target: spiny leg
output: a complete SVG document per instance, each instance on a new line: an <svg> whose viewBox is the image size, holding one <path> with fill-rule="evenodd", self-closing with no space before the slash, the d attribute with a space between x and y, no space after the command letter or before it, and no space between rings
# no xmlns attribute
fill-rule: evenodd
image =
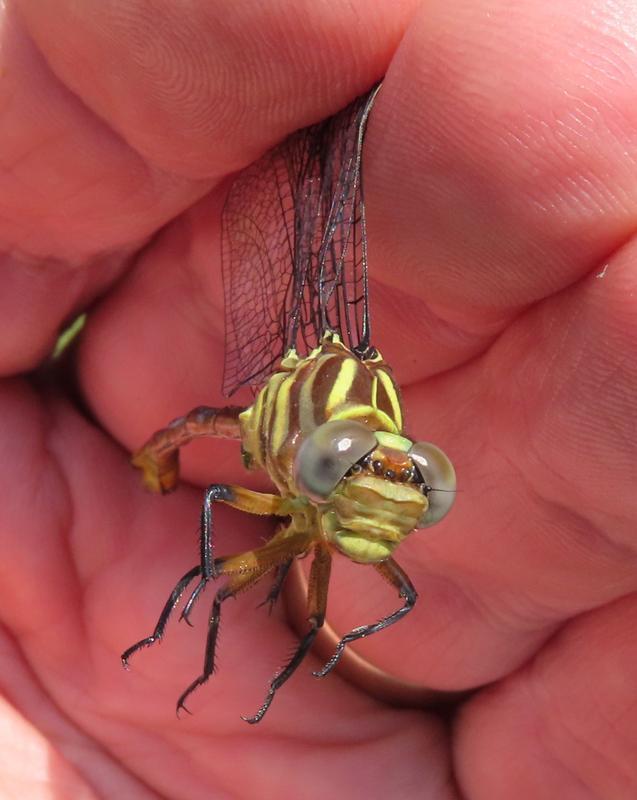
<svg viewBox="0 0 637 800"><path fill-rule="evenodd" d="M196 566L187 572L177 583L171 593L163 608L153 632L150 636L144 638L124 651L121 658L124 667L128 669L130 657L137 651L145 647L150 646L162 638L169 618L172 612L178 603L183 593L192 580L200 574L201 570L201 566Z"/></svg>
<svg viewBox="0 0 637 800"><path fill-rule="evenodd" d="M165 493L175 490L179 479L179 448L197 438L210 437L240 439L239 414L245 409L238 407L211 408L204 405L191 410L187 415L174 419L164 428L156 432L132 457L132 464L141 470L144 483L151 491Z"/></svg>
<svg viewBox="0 0 637 800"><path fill-rule="evenodd" d="M208 581L216 577L213 535L213 514L212 507L215 502L221 502L248 513L260 515L277 515L283 499L278 496L270 494L251 491L241 487L223 484L212 484L205 492L201 515L199 548L200 546L200 571L201 579L193 591L181 614L180 618L190 624L189 617L196 600L205 587Z"/></svg>
<svg viewBox="0 0 637 800"><path fill-rule="evenodd" d="M315 546L314 553L314 558L311 568L308 586L308 619L310 628L299 644L293 656L283 668L272 678L267 694L261 707L252 717L242 717L247 723L256 724L261 720L270 706L277 691L293 674L302 662L309 651L319 630L324 623L331 564L331 556L327 548L322 542Z"/></svg>
<svg viewBox="0 0 637 800"><path fill-rule="evenodd" d="M281 592L285 580L293 562L293 558L277 566L275 573L275 576L267 595L263 602L258 605L259 608L269 603L268 614L271 614Z"/></svg>
<svg viewBox="0 0 637 800"><path fill-rule="evenodd" d="M236 498L232 487L224 484L213 484L206 489L201 513L200 534L199 542L200 546L201 579L203 584L212 578L216 577L214 567L213 516L212 507L215 502L220 501L231 502Z"/></svg>
<svg viewBox="0 0 637 800"><path fill-rule="evenodd" d="M200 676L191 683L178 698L176 709L177 715L181 709L191 714L185 703L186 698L197 688L208 680L215 670L215 655L221 612L221 604L230 597L234 597L240 592L249 588L261 579L264 573L263 571L241 576L235 576L235 580L230 582L216 592L212 606L208 624L208 630L205 650L203 671Z"/></svg>
<svg viewBox="0 0 637 800"><path fill-rule="evenodd" d="M218 574L226 574L232 572L232 568L223 570L223 566L229 563L236 566L237 556L214 561L212 557L212 505L215 487L225 490L220 493L225 497L214 497L243 510L257 514L276 514L282 498L269 494L253 492L240 487L216 485L208 490L207 494L211 495L207 508L202 513L202 520L205 514L206 523L202 523L200 547L202 555L202 563L188 571L176 584L163 608L153 633L127 649L121 656L123 664L127 668L130 657L138 650L153 644L161 639L170 616L188 585L198 576L205 575L193 591L181 615L186 621L200 593L210 579ZM280 549L279 539L286 533L282 530L266 545L271 551L274 544ZM286 556L278 557L278 549L272 567L284 560ZM248 559L250 552L242 557ZM242 562L239 568L244 568ZM254 568L248 565L246 569Z"/></svg>
<svg viewBox="0 0 637 800"><path fill-rule="evenodd" d="M190 684L178 699L177 712L181 709L188 710L185 706L185 700L195 689L207 681L214 670L214 660L220 617L221 605L224 600L250 588L268 572L276 566L306 551L311 543L309 533L288 533L287 529L281 529L272 540L262 547L239 555L218 559L217 567L220 574L226 574L230 576L228 584L220 589L215 595L210 614L203 669L201 675Z"/></svg>
<svg viewBox="0 0 637 800"><path fill-rule="evenodd" d="M343 637L338 643L334 654L321 670L313 673L315 677L324 677L336 666L342 655L347 644L378 632L388 627L403 618L414 606L417 599L417 593L409 578L392 557L384 561L374 565L377 571L393 586L398 589L399 595L405 601L403 606L391 614L375 623L355 628Z"/></svg>

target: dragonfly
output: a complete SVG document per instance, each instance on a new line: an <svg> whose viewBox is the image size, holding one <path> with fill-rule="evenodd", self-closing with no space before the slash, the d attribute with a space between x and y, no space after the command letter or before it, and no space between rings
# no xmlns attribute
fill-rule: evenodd
<svg viewBox="0 0 637 800"><path fill-rule="evenodd" d="M189 587L193 587L180 615L186 622L207 585L223 578L211 604L202 673L179 696L176 711L185 710L187 698L213 675L222 607L226 600L253 587L267 575L273 576L266 601L275 604L294 559L311 556L307 595L307 629L291 657L272 678L260 709L243 719L254 725L264 717L277 691L288 681L307 655L325 619L332 558L342 556L371 567L396 590L402 605L387 617L355 628L341 638L330 660L313 675L323 678L336 667L347 645L393 625L412 610L418 597L412 582L394 558L394 551L410 533L440 521L452 507L456 486L455 470L446 454L431 442L416 442L406 435L399 388L379 350L371 344L367 244L362 165L363 146L368 118L382 83L334 116L295 133L242 172L231 187L222 214L222 267L226 319L225 395L245 385L255 390L252 406L197 407L153 435L131 458L150 490L163 493L172 491L179 481L179 448L200 436L239 439L245 467L266 470L277 493L256 492L236 485L215 482L205 490L200 519L200 562L179 579L164 606L153 632L122 653L124 667L136 651L162 640L169 618ZM263 546L243 553L215 556L213 510L219 502L250 514L273 516L277 521L274 534Z"/></svg>

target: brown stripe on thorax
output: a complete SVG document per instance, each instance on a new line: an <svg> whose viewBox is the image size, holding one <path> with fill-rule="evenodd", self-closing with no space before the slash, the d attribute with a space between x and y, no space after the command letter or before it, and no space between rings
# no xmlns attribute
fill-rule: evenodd
<svg viewBox="0 0 637 800"><path fill-rule="evenodd" d="M326 359L317 371L317 375L313 385L312 400L315 419L317 425L327 421L336 407L333 403L328 409L328 402L336 387L344 366L352 365L354 369L354 377L343 383L343 387L346 391L343 402L368 403L370 394L371 382L371 377L368 371L357 358L341 348L330 359Z"/></svg>

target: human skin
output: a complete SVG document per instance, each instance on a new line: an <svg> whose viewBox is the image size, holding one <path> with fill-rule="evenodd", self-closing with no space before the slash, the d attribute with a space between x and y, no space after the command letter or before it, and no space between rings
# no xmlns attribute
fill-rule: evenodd
<svg viewBox="0 0 637 800"><path fill-rule="evenodd" d="M172 2L23 0L4 7L0 108L0 279L0 486L0 606L2 610L0 764L3 798L254 798L385 797L484 800L623 800L637 795L637 452L637 242L637 13L634 4L571 0L444 0L334 4L210 2L178 7ZM266 585L225 608L217 674L189 700L193 716L175 719L174 700L201 669L209 592L194 614L195 630L173 623L162 646L136 655L128 675L119 666L120 651L150 631L174 580L197 561L197 525L202 486L217 480L266 489L266 477L244 472L236 443L198 442L183 453L184 487L166 499L144 493L127 454L165 422L198 404L222 404L223 322L219 246L220 211L231 175L290 132L335 112L387 74L370 123L365 159L374 340L401 383L411 437L439 443L455 462L460 488L455 507L444 523L410 537L396 555L420 592L419 605L404 622L361 644L358 652L397 678L440 689L477 689L448 719L431 710L389 708L334 674L319 683L309 673L321 664L313 655L279 694L261 725L250 727L239 718L259 707L267 680L289 653L294 639L280 607L271 618L260 608ZM328 613L332 626L343 631L393 610L398 600L373 571L339 559L333 571ZM90 304L91 313L74 361L82 405L54 377L26 377L46 358L62 322ZM269 522L220 508L217 518L218 553L257 546L271 531Z"/></svg>

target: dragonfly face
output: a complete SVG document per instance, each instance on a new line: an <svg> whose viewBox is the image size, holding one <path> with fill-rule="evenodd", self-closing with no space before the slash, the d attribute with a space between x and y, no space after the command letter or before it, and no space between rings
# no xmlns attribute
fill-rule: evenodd
<svg viewBox="0 0 637 800"><path fill-rule="evenodd" d="M326 510L321 513L322 526L328 541L342 553L355 562L366 564L378 563L387 559L406 536L415 529L427 506L427 499L418 488L381 478L373 474L362 473L346 479L326 504Z"/></svg>
<svg viewBox="0 0 637 800"><path fill-rule="evenodd" d="M188 586L198 579L181 613L185 620L208 584L223 577L212 604L202 674L187 687L177 702L178 711L189 695L212 676L222 603L257 584L267 574L274 573L274 581L266 599L275 602L294 558L312 555L307 600L308 630L291 659L272 679L262 707L246 721L254 724L263 718L276 692L300 665L324 622L333 553L372 567L398 591L404 605L380 621L356 628L341 639L331 660L315 675L322 678L337 664L347 644L394 624L413 608L418 594L392 555L396 547L413 531L438 522L450 510L455 494L455 473L449 460L437 446L405 437L400 393L390 369L370 342L366 239L361 167L363 134L377 89L334 117L295 134L247 170L235 182L223 212L223 268L226 299L226 360L223 385L228 393L247 383L259 390L251 407L197 408L155 434L133 457L133 464L142 470L145 484L155 491L169 492L178 485L178 448L200 435L240 439L246 467L267 471L279 494L265 494L217 482L206 490L201 516L200 561L176 583L152 634L129 648L121 657L126 666L132 653L161 639L169 617ZM214 557L213 508L218 501L251 514L276 516L279 522L274 536L260 548L233 556Z"/></svg>
<svg viewBox="0 0 637 800"><path fill-rule="evenodd" d="M319 506L321 527L328 542L357 563L377 563L388 558L404 538L415 529L426 527L442 518L451 509L455 488L455 472L448 458L436 447L427 443L413 443L403 436L382 431L374 432L366 425L350 418L327 422L315 429L299 448L295 466L295 479L298 490Z"/></svg>

